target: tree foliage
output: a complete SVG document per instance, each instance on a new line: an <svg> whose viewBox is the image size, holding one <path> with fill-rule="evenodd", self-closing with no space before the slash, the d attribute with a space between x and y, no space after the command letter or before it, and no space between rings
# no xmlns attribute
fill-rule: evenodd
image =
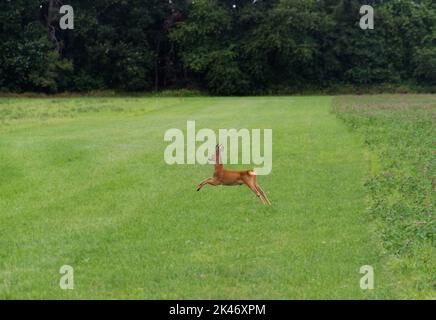
<svg viewBox="0 0 436 320"><path fill-rule="evenodd" d="M135 91L181 87L196 87L205 89L215 94L256 94L281 91L287 89L321 88L343 84L362 85L384 83L413 83L427 85L436 85L436 6L433 0L412 1L408 0L225 0L97 0L93 1L71 0L68 4L74 8L75 30L60 30L59 25L59 0L2 0L0 5L0 90L49 92L112 89ZM374 5L375 27L372 31L359 28L359 7L364 4Z"/></svg>

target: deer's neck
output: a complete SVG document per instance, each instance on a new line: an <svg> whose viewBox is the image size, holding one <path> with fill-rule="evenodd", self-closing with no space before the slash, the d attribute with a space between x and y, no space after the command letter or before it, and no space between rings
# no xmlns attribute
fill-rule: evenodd
<svg viewBox="0 0 436 320"><path fill-rule="evenodd" d="M221 156L219 150L217 150L215 156L216 161L215 162L215 171L220 170L224 169L223 168L222 162L221 160Z"/></svg>

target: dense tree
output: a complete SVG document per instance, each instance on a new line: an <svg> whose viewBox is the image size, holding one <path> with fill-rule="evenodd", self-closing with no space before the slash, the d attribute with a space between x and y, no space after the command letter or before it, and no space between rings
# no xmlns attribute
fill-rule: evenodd
<svg viewBox="0 0 436 320"><path fill-rule="evenodd" d="M59 75L71 69L71 64L61 58L59 54L53 49L53 45L47 35L47 28L41 23L40 16L40 5L38 1L13 0L0 2L0 88L12 91L32 91L55 92L59 89Z"/></svg>
<svg viewBox="0 0 436 320"><path fill-rule="evenodd" d="M156 66L160 52L160 45L164 37L163 24L170 11L169 4L159 0L149 0L145 3L139 0L99 0L91 1L75 0L70 3L76 10L76 30L60 31L66 40L64 52L65 57L74 61L74 69L73 86L80 90L111 88L120 88L126 90L147 90L153 87L156 74Z"/></svg>
<svg viewBox="0 0 436 320"><path fill-rule="evenodd" d="M274 86L300 86L300 84L319 81L322 77L320 73L324 69L322 52L323 42L330 20L320 11L316 0L294 0L290 1L280 0L264 14L261 21L253 26L250 31L242 35L242 52L244 68L254 81L254 83L261 84L263 88Z"/></svg>
<svg viewBox="0 0 436 320"><path fill-rule="evenodd" d="M0 6L0 91L31 91L48 92L111 89L142 91L191 86L203 88L215 94L254 94L289 91L307 88L320 88L344 84L362 85L382 83L411 83L436 86L436 4L431 0L192 0L94 0L71 0L67 3L75 9L75 30L60 30L59 25L59 8L63 2L59 0L1 0ZM375 9L375 30L360 30L359 25L359 7L364 4L372 4Z"/></svg>
<svg viewBox="0 0 436 320"><path fill-rule="evenodd" d="M243 93L245 90L246 82L245 77L239 67L237 45L233 31L233 22L232 12L233 8L213 0L197 0L194 5L190 8L186 21L179 24L177 28L171 33L171 39L177 43L180 51L180 55L185 66L191 70L197 78L206 80L207 86L212 92L220 94L230 94Z"/></svg>

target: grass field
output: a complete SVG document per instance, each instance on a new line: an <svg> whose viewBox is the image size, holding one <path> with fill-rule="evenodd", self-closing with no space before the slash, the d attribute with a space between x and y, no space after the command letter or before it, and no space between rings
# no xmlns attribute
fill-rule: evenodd
<svg viewBox="0 0 436 320"><path fill-rule="evenodd" d="M436 141L436 97L432 95L378 95L355 98L351 96L335 98L334 109L337 115L362 136L366 145L374 156L365 186L370 197L369 206L370 217L375 222L378 235L384 247L391 255L387 263L390 271L396 274L394 290L407 297L412 290L418 297L430 297L436 300L436 211L436 155L434 146Z"/></svg>
<svg viewBox="0 0 436 320"><path fill-rule="evenodd" d="M240 299L371 298L433 297L433 291L420 291L408 282L401 289L397 286L403 271L392 266L392 258L380 236L378 223L370 219L367 210L372 198L365 185L378 155L365 145L363 135L353 131L333 113L331 97L286 97L202 98L146 98L0 99L0 299L29 298L143 298ZM196 120L197 128L271 128L273 132L273 168L271 174L257 178L273 205L266 208L247 187L206 187L200 192L195 191L196 184L212 174L213 165L167 165L162 157L167 143L162 138L168 128L186 129L186 120ZM375 290L361 290L359 268L369 264L375 269ZM61 290L59 268L67 264L74 268L74 290Z"/></svg>

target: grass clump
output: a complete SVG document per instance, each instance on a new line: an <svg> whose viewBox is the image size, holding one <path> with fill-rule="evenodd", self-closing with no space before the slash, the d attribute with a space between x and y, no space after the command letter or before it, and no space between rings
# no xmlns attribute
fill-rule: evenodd
<svg viewBox="0 0 436 320"><path fill-rule="evenodd" d="M362 135L366 144L377 159L373 164L371 172L365 185L370 195L370 213L375 219L382 242L387 251L393 255L393 262L413 282L413 286L424 294L435 292L436 288L435 265L435 235L436 231L435 200L436 169L435 162L435 140L436 100L434 95L377 95L373 96L347 96L339 97L334 100L334 109L337 115L351 127Z"/></svg>

